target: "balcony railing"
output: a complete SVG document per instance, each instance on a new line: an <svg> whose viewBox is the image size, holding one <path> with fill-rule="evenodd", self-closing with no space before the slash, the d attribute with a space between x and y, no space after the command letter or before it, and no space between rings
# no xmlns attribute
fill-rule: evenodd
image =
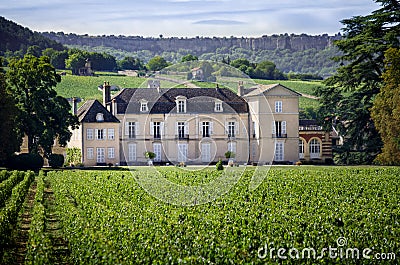
<svg viewBox="0 0 400 265"><path fill-rule="evenodd" d="M189 139L189 134L177 134L179 135L175 135L175 139L181 140L185 140Z"/></svg>
<svg viewBox="0 0 400 265"><path fill-rule="evenodd" d="M287 134L272 134L272 137L275 138L287 138Z"/></svg>

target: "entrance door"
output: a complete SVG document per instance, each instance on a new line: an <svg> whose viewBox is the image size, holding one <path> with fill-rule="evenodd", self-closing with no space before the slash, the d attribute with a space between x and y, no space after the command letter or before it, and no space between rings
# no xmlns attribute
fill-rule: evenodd
<svg viewBox="0 0 400 265"><path fill-rule="evenodd" d="M178 162L187 162L188 146L187 144L178 144Z"/></svg>
<svg viewBox="0 0 400 265"><path fill-rule="evenodd" d="M201 156L202 162L211 162L211 144L209 143L202 143L201 146Z"/></svg>
<svg viewBox="0 0 400 265"><path fill-rule="evenodd" d="M105 148L97 148L97 163L105 163Z"/></svg>
<svg viewBox="0 0 400 265"><path fill-rule="evenodd" d="M156 156L155 155L154 162L161 162L161 144L159 143L154 143L153 146L153 150Z"/></svg>

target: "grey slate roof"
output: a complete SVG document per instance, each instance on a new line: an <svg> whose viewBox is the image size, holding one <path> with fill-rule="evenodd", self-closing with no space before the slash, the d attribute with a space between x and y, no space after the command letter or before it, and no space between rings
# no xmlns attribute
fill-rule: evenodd
<svg viewBox="0 0 400 265"><path fill-rule="evenodd" d="M159 93L156 88L126 88L112 98L116 100L118 114L131 113L140 113L140 101L144 100L148 101L149 113L155 114L158 113L165 113L176 112L176 98L179 96L183 96L187 98L187 113L214 113L215 100L218 100L222 102L223 106L223 113L248 113L248 106L245 100L228 89L222 88L181 88L161 89Z"/></svg>
<svg viewBox="0 0 400 265"><path fill-rule="evenodd" d="M258 86L247 89L244 90L245 94L244 96L247 97L252 96L256 96L264 94L269 92L278 87L282 87L292 94L294 96L301 96L301 94L285 86L278 83L277 84L263 85L258 85Z"/></svg>
<svg viewBox="0 0 400 265"><path fill-rule="evenodd" d="M77 114L80 123L84 122L87 123L96 123L96 116L98 113L102 113L104 118L104 122L112 122L119 123L119 120L111 113L97 100L88 100L78 109Z"/></svg>

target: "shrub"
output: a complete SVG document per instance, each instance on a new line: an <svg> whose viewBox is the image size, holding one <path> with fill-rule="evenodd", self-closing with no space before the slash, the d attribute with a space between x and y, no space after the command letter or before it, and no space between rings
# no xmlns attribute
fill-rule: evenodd
<svg viewBox="0 0 400 265"><path fill-rule="evenodd" d="M41 168L43 167L44 161L43 157L41 155L32 153L22 153L24 154L15 155L10 158L8 165L10 168L18 170L32 170L37 171Z"/></svg>
<svg viewBox="0 0 400 265"><path fill-rule="evenodd" d="M222 160L219 160L216 164L216 169L220 171L224 169L222 162Z"/></svg>
<svg viewBox="0 0 400 265"><path fill-rule="evenodd" d="M51 154L48 159L49 165L50 166L53 168L59 168L63 166L64 162L64 156L61 154Z"/></svg>

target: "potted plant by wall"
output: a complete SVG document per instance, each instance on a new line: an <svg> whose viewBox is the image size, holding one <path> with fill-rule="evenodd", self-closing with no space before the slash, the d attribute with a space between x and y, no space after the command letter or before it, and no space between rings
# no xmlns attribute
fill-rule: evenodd
<svg viewBox="0 0 400 265"><path fill-rule="evenodd" d="M148 166L153 165L153 160L156 156L156 154L150 151L146 151L148 152L145 152L145 156L148 160L148 165L150 165Z"/></svg>
<svg viewBox="0 0 400 265"><path fill-rule="evenodd" d="M227 151L225 154L225 156L228 160L228 164L229 166L233 166L234 163L235 153L231 151Z"/></svg>

